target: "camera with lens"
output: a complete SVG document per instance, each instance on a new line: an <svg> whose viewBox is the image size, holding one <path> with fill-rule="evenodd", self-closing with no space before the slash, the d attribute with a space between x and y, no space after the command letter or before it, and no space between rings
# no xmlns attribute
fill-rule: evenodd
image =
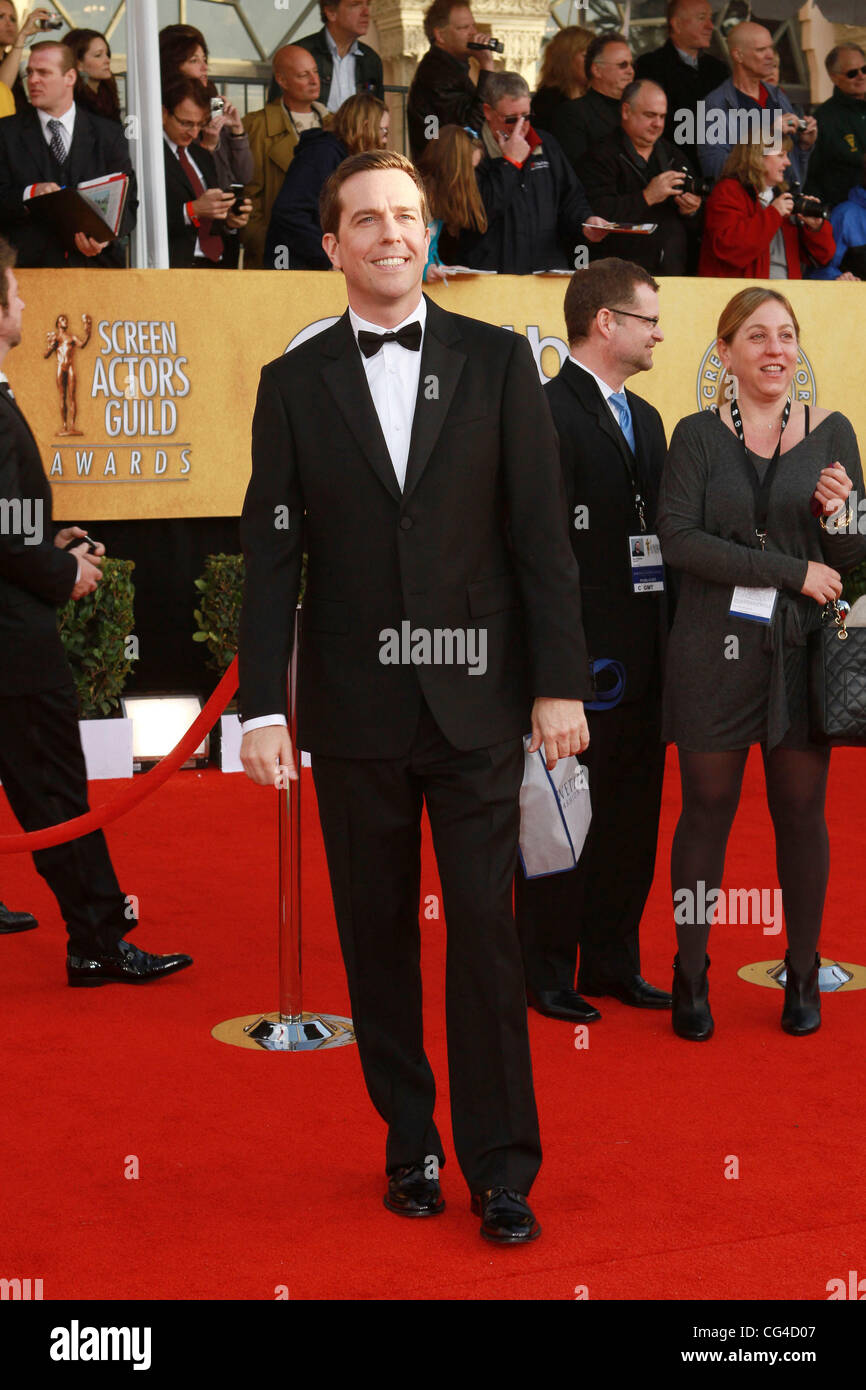
<svg viewBox="0 0 866 1390"><path fill-rule="evenodd" d="M211 120L223 113L225 108L225 99L219 96L215 96L210 99L210 106Z"/></svg>
<svg viewBox="0 0 866 1390"><path fill-rule="evenodd" d="M59 15L54 14L38 19L37 24L38 30L42 32L58 29L63 27L64 21Z"/></svg>
<svg viewBox="0 0 866 1390"><path fill-rule="evenodd" d="M680 194L694 194L701 198L707 197L712 191L714 185L713 180L694 175L687 165L683 164L675 168L684 175L683 183L679 191Z"/></svg>
<svg viewBox="0 0 866 1390"><path fill-rule="evenodd" d="M793 203L792 213L798 216L828 220L829 216L829 209L819 198L803 194L800 183L791 179L787 190L792 197Z"/></svg>
<svg viewBox="0 0 866 1390"><path fill-rule="evenodd" d="M467 46L468 50L483 51L490 51L498 53L504 53L505 47L503 42L492 37L482 42L468 41Z"/></svg>

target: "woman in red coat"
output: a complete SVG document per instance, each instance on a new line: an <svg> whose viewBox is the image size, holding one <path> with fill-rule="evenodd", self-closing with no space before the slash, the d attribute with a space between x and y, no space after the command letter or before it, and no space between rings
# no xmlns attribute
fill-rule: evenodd
<svg viewBox="0 0 866 1390"><path fill-rule="evenodd" d="M707 276L770 279L802 279L802 263L827 265L836 252L830 221L818 218L792 217L793 201L782 180L790 161L784 148L777 154L767 153L760 143L745 143L734 147L724 167L722 177L707 200L698 274Z"/></svg>

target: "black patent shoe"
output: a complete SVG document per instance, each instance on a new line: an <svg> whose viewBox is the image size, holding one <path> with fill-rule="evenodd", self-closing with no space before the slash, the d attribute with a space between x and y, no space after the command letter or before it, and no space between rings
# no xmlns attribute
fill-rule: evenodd
<svg viewBox="0 0 866 1390"><path fill-rule="evenodd" d="M821 1004L819 984L820 955L816 953L814 963L806 976L798 976L792 968L787 950L785 956L786 973L785 994L781 1023L782 1029L791 1035L801 1036L816 1032L821 1022Z"/></svg>
<svg viewBox="0 0 866 1390"><path fill-rule="evenodd" d="M96 956L90 959L67 954L67 972L68 984L72 987L93 987L112 982L140 984L156 981L185 968L193 963L192 958L185 954L155 955L146 953L122 938L118 943L115 952Z"/></svg>
<svg viewBox="0 0 866 1390"><path fill-rule="evenodd" d="M600 1020L601 1012L573 990L564 989L553 991L533 991L527 987L527 1002L530 1007L545 1016L580 1023L585 1023Z"/></svg>
<svg viewBox="0 0 866 1390"><path fill-rule="evenodd" d="M30 930L38 927L38 921L31 913L13 911L0 902L0 934L10 934Z"/></svg>
<svg viewBox="0 0 866 1390"><path fill-rule="evenodd" d="M383 1198L384 1205L391 1211L404 1216L421 1217L439 1214L446 1208L438 1179L426 1177L426 1164L422 1162L412 1165L406 1165L398 1168L388 1175L388 1189Z"/></svg>
<svg viewBox="0 0 866 1390"><path fill-rule="evenodd" d="M708 1001L708 969L711 959L706 955L703 971L691 981L680 972L679 953L675 956L672 995L672 1025L677 1036L696 1041L707 1040L713 1035L714 1023Z"/></svg>
<svg viewBox="0 0 866 1390"><path fill-rule="evenodd" d="M541 1228L528 1204L527 1198L522 1194L500 1186L489 1189L479 1194L473 1194L471 1200L472 1213L481 1217L480 1235L495 1243L525 1244L539 1237L541 1233Z"/></svg>

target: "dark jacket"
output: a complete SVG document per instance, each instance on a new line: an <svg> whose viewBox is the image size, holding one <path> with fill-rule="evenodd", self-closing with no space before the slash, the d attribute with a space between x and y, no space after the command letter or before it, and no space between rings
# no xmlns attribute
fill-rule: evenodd
<svg viewBox="0 0 866 1390"><path fill-rule="evenodd" d="M584 241L581 223L593 212L583 189L554 138L544 132L535 132L539 142L519 169L502 155L486 154L476 168L476 178L488 220L488 230L482 235L465 231L458 241L456 261L478 269L494 270L507 274L527 274L537 270L573 267L576 246Z"/></svg>
<svg viewBox="0 0 866 1390"><path fill-rule="evenodd" d="M357 40L362 55L356 58L356 93L368 92L382 100L384 96L382 63L377 51ZM325 38L326 30L324 26L319 32L291 41L305 48L314 56L320 79L320 91L319 100L327 105L333 71L333 60ZM280 89L272 87L268 100L280 97Z"/></svg>
<svg viewBox="0 0 866 1390"><path fill-rule="evenodd" d="M584 97L563 101L556 109L551 130L574 169L589 148L604 138L620 125L621 101L601 94L591 87Z"/></svg>
<svg viewBox="0 0 866 1390"><path fill-rule="evenodd" d="M263 368L253 423L251 477L240 523L246 570L239 645L241 703L245 719L286 711L286 677L303 552L309 553L298 666L298 743L318 756L391 759L409 753L424 698L443 736L458 750L485 748L526 733L534 695L587 699L591 685L580 619L580 583L567 532L556 436L529 346L522 336L442 309L428 300L416 410L404 489L397 483L347 313L338 322ZM486 670L474 677L459 663L382 664L383 629L401 633L404 621L415 631L475 630L485 634ZM289 506L291 525L283 530L274 527L274 507ZM424 382L437 381L436 399L424 399Z"/></svg>
<svg viewBox="0 0 866 1390"><path fill-rule="evenodd" d="M565 93L558 87L547 86L541 88L533 95L531 105L531 120L534 127L548 130L552 130L555 115L562 104L569 100Z"/></svg>
<svg viewBox="0 0 866 1390"><path fill-rule="evenodd" d="M664 427L658 410L626 388L626 395L631 411L637 453L633 455L593 376L566 359L558 375L544 386L559 438L568 509L570 538L581 577L582 620L590 659L611 658L620 661L626 669L625 702L636 701L655 688L662 661L668 624L669 594L634 594L628 537L640 533L629 469L633 469L645 504L647 532L655 532L658 492L666 451ZM587 508L577 517L575 507Z"/></svg>
<svg viewBox="0 0 866 1390"><path fill-rule="evenodd" d="M612 221L659 224L657 231L649 236L613 233L590 247L591 258L621 257L641 265L652 274L683 275L687 274L687 225L691 219L680 212L672 197L650 206L643 197L643 190L656 175L680 164L683 160L680 152L663 138L657 141L648 161L641 160L622 128L615 131L587 153L579 163L579 175L594 213Z"/></svg>
<svg viewBox="0 0 866 1390"><path fill-rule="evenodd" d="M426 122L430 115L437 117L440 127L448 124L469 125L480 134L484 119L483 111L484 91L489 74L486 69L480 69L477 87L469 75L469 65L434 44L420 61L409 89L407 101L407 116L410 147L413 160L419 159L428 142Z"/></svg>
<svg viewBox="0 0 866 1390"><path fill-rule="evenodd" d="M275 269L276 247L286 247L288 251L288 267L276 267L300 270L317 269L330 270L331 264L322 247L322 233L319 217L319 194L328 177L348 155L348 150L331 131L313 129L302 132L279 193L274 203L266 237L263 265L265 269Z"/></svg>
<svg viewBox="0 0 866 1390"><path fill-rule="evenodd" d="M71 674L57 630L57 609L68 600L76 581L77 559L53 545L52 496L35 440L18 406L0 391L0 497L9 507L7 524L0 526L0 697L49 690L71 683ZM27 536L35 532L34 519L41 521L41 539L38 544L27 544ZM27 529L13 534L17 516L21 516Z"/></svg>
<svg viewBox="0 0 866 1390"><path fill-rule="evenodd" d="M198 230L193 224L187 225L184 219L184 208L187 202L195 200L197 195L182 168L178 159L163 139L169 252L170 267L191 268L201 263L194 253ZM220 186L213 157L210 153L194 142L186 151L201 173L206 189ZM223 220L212 220L212 231L224 240L223 264L229 267L238 262L235 247L238 235L230 233Z"/></svg>
<svg viewBox="0 0 866 1390"><path fill-rule="evenodd" d="M675 112L683 110L696 111L698 102L719 86L729 75L729 69L723 61L707 53L699 53L697 69L682 60L672 40L668 39L660 48L641 55L635 65L635 78L647 78L656 82L664 89L668 99L668 108L664 136L670 142L674 141ZM683 144L683 148L697 168L698 162L695 144Z"/></svg>
<svg viewBox="0 0 866 1390"><path fill-rule="evenodd" d="M61 186L72 186L111 173L126 173L130 181L120 235L124 238L135 225L137 207L136 184L126 140L120 125L77 106L72 140L65 165L59 165L45 140L37 112L33 108L0 121L0 231L16 248L19 267L115 267L125 265L124 246L113 240L97 258L86 257L74 249L68 252L47 226L32 218L22 194L31 183L54 182Z"/></svg>
<svg viewBox="0 0 866 1390"><path fill-rule="evenodd" d="M866 165L866 100L857 99L834 89L832 96L815 111L818 128L818 137L809 161L807 191L819 197L832 208L845 201L851 190L861 183Z"/></svg>

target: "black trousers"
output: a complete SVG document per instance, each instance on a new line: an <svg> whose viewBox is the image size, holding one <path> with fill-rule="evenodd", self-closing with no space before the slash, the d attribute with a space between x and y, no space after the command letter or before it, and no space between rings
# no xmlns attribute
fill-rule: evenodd
<svg viewBox="0 0 866 1390"><path fill-rule="evenodd" d="M653 880L666 747L661 743L661 708L657 694L646 699L587 714L591 744L581 758L588 772L593 817L580 861L572 872L527 881L519 867L515 879L516 918L528 986L537 992L573 988L579 943L580 967L577 986L628 977L640 972L639 924Z"/></svg>
<svg viewBox="0 0 866 1390"><path fill-rule="evenodd" d="M512 883L516 863L523 756L521 740L469 752L458 751L447 742L424 704L410 755L396 760L335 759L312 755L312 765L360 1056L370 1097L387 1125L386 1170L434 1156L444 1163L442 1144L434 1122L435 1082L423 1045L419 923L421 811L426 800L442 888L447 925L446 1020L452 1119L456 1156L472 1193L500 1184L527 1194L540 1166L541 1153L529 1050L522 962L513 918Z"/></svg>
<svg viewBox="0 0 866 1390"><path fill-rule="evenodd" d="M86 771L78 726L77 695L71 684L34 695L0 697L0 779L12 810L25 832L42 829L88 812ZM136 925L135 917L128 917L126 899L119 886L101 830L33 854L34 865L55 895L68 930L70 953L86 957L109 951Z"/></svg>

